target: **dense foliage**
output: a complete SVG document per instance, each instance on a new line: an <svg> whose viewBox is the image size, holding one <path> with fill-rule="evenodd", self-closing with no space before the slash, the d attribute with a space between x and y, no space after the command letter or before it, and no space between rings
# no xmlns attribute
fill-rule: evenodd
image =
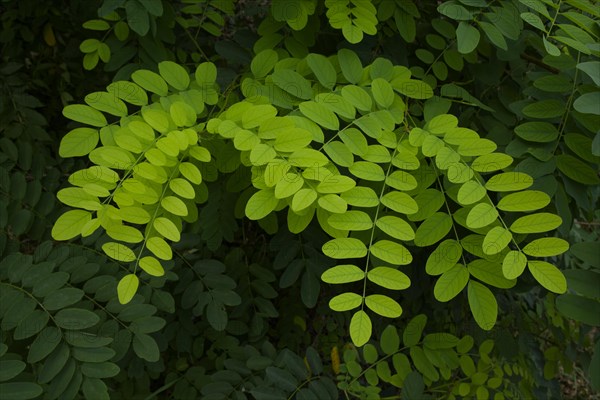
<svg viewBox="0 0 600 400"><path fill-rule="evenodd" d="M600 388L600 259L597 248L600 220L600 12L589 0L455 0L431 2L412 0L176 0L121 0L48 2L1 0L0 9L2 58L0 62L0 227L0 399L400 399L476 399L591 398Z"/></svg>

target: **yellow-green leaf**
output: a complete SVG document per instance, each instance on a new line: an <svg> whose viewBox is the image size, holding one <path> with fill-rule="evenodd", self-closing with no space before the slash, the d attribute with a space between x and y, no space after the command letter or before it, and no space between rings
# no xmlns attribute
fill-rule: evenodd
<svg viewBox="0 0 600 400"><path fill-rule="evenodd" d="M502 266L502 271L505 278L510 279L515 279L519 277L523 272L527 264L527 259L525 255L519 251L513 250L508 252L504 258Z"/></svg>
<svg viewBox="0 0 600 400"><path fill-rule="evenodd" d="M486 188L491 191L501 192L522 190L530 187L533 183L533 178L527 174L519 172L506 172L495 175L486 182Z"/></svg>
<svg viewBox="0 0 600 400"><path fill-rule="evenodd" d="M329 306L332 310L341 312L351 310L358 307L362 304L362 296L355 293L347 292L336 296L331 299L329 303Z"/></svg>
<svg viewBox="0 0 600 400"><path fill-rule="evenodd" d="M470 275L467 268L461 264L457 264L442 274L438 279L434 287L434 296L438 301L446 302L457 296L464 288L468 283Z"/></svg>
<svg viewBox="0 0 600 400"><path fill-rule="evenodd" d="M558 238L552 237L544 238L537 239L531 242L524 247L523 250L524 253L530 256L541 257L550 257L559 255L565 252L569 249L569 244L566 240Z"/></svg>
<svg viewBox="0 0 600 400"><path fill-rule="evenodd" d="M363 258L367 253L367 249L364 243L358 239L354 238L336 238L325 243L322 248L323 253L327 256L336 259Z"/></svg>
<svg viewBox="0 0 600 400"><path fill-rule="evenodd" d="M497 205L498 209L505 211L534 211L543 208L549 204L551 200L549 196L544 192L532 190L526 190L521 192L508 194L499 201Z"/></svg>
<svg viewBox="0 0 600 400"><path fill-rule="evenodd" d="M355 313L352 318L349 327L351 339L355 346L360 347L367 343L371 336L372 332L372 325L371 321L369 317L364 311L360 310Z"/></svg>
<svg viewBox="0 0 600 400"><path fill-rule="evenodd" d="M562 224L562 218L557 215L549 213L537 213L521 217L512 223L510 230L515 233L538 233L547 232L555 229Z"/></svg>
<svg viewBox="0 0 600 400"><path fill-rule="evenodd" d="M248 218L252 220L258 220L264 218L274 210L279 202L279 199L275 197L273 189L262 189L252 195L245 207L245 213Z"/></svg>
<svg viewBox="0 0 600 400"><path fill-rule="evenodd" d="M147 273L152 276L164 276L164 270L160 262L156 258L149 256L147 256L140 259L139 264L142 269Z"/></svg>
<svg viewBox="0 0 600 400"><path fill-rule="evenodd" d="M385 295L375 294L365 297L365 303L368 308L377 314L385 317L392 318L398 318L402 313L402 308L396 301Z"/></svg>
<svg viewBox="0 0 600 400"><path fill-rule="evenodd" d="M537 281L545 288L557 294L562 294L566 292L567 288L567 284L566 279L560 270L550 263L543 261L538 261L528 260L528 266L529 270Z"/></svg>
<svg viewBox="0 0 600 400"><path fill-rule="evenodd" d="M490 331L495 324L497 319L498 307L497 302L492 292L484 285L475 281L470 281L468 287L468 299L470 308L476 322L484 330Z"/></svg>
<svg viewBox="0 0 600 400"><path fill-rule="evenodd" d="M83 228L91 219L91 214L89 211L77 210L70 210L61 215L54 224L51 234L55 240L69 240L81 234Z"/></svg>
<svg viewBox="0 0 600 400"><path fill-rule="evenodd" d="M135 261L136 257L133 251L128 247L122 244L114 242L108 242L102 245L103 251L110 257L116 260L124 262L128 262Z"/></svg>
<svg viewBox="0 0 600 400"><path fill-rule="evenodd" d="M408 265L413 259L409 251L402 245L392 241L383 239L378 241L369 247L371 255L381 260L394 265Z"/></svg>
<svg viewBox="0 0 600 400"><path fill-rule="evenodd" d="M139 285L139 281L138 277L134 274L127 274L120 280L117 286L117 292L119 301L121 304L125 304L129 303L136 293Z"/></svg>
<svg viewBox="0 0 600 400"><path fill-rule="evenodd" d="M403 290L410 287L411 282L408 276L396 269L388 267L377 267L368 271L367 278L372 282L387 289L396 290Z"/></svg>
<svg viewBox="0 0 600 400"><path fill-rule="evenodd" d="M340 284L349 283L357 281L364 279L365 274L363 270L354 265L345 264L343 265L339 265L332 267L327 270L321 275L321 279L326 283L333 284Z"/></svg>
<svg viewBox="0 0 600 400"><path fill-rule="evenodd" d="M482 247L483 251L486 255L492 255L497 254L503 251L508 245L512 239L512 235L510 231L504 228L499 226L495 226L487 233L484 239Z"/></svg>

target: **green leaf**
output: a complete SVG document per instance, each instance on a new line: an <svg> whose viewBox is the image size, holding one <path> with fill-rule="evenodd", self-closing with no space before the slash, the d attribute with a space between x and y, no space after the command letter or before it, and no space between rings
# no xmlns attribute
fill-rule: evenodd
<svg viewBox="0 0 600 400"><path fill-rule="evenodd" d="M420 314L411 319L407 325L403 332L403 342L406 347L410 347L414 346L419 343L422 334L427 322L427 316L423 314Z"/></svg>
<svg viewBox="0 0 600 400"><path fill-rule="evenodd" d="M588 185L595 185L600 184L600 179L597 172L592 167L575 157L566 154L562 154L555 157L558 169L568 177L577 182Z"/></svg>
<svg viewBox="0 0 600 400"><path fill-rule="evenodd" d="M134 83L127 81L116 81L107 86L107 91L113 95L131 104L139 106L143 106L148 104L148 97L145 91L141 87Z"/></svg>
<svg viewBox="0 0 600 400"><path fill-rule="evenodd" d="M156 231L166 238L175 242L178 242L180 239L180 232L175 223L168 219L164 217L159 217L154 220L153 225Z"/></svg>
<svg viewBox="0 0 600 400"><path fill-rule="evenodd" d="M581 113L600 115L600 111L598 105L600 102L600 91L586 93L580 96L574 101L573 106L575 110Z"/></svg>
<svg viewBox="0 0 600 400"><path fill-rule="evenodd" d="M350 103L359 110L366 112L371 111L372 105L372 99L370 95L362 88L358 86L351 85L347 85L342 88L341 93L342 97Z"/></svg>
<svg viewBox="0 0 600 400"><path fill-rule="evenodd" d="M318 151L313 149L305 148L293 152L288 158L291 165L304 168L315 167L322 167L328 164L330 162L325 155Z"/></svg>
<svg viewBox="0 0 600 400"><path fill-rule="evenodd" d="M378 105L383 108L387 108L391 106L394 101L394 92L392 87L388 81L382 78L375 78L371 83L371 88L373 97Z"/></svg>
<svg viewBox="0 0 600 400"><path fill-rule="evenodd" d="M188 72L181 66L171 61L163 61L158 64L159 73L169 85L178 90L182 91L188 88L190 82L190 78Z"/></svg>
<svg viewBox="0 0 600 400"><path fill-rule="evenodd" d="M392 318L398 318L402 313L402 309L400 305L394 300L387 296L378 294L374 294L366 297L365 299L365 303L368 308L377 314L385 317Z"/></svg>
<svg viewBox="0 0 600 400"><path fill-rule="evenodd" d="M389 208L396 212L409 215L414 214L418 211L419 207L416 201L409 195L403 192L396 191L392 191L387 193L381 198L381 202L384 206Z"/></svg>
<svg viewBox="0 0 600 400"><path fill-rule="evenodd" d="M349 171L355 176L361 179L372 181L381 181L385 180L385 173L382 168L382 167L374 163L369 162L365 161L358 161L350 166Z"/></svg>
<svg viewBox="0 0 600 400"><path fill-rule="evenodd" d="M457 261L461 258L463 249L459 242L453 239L447 239L439 244L438 246L429 256L426 263L426 272L430 275L441 275L456 265Z"/></svg>
<svg viewBox="0 0 600 400"><path fill-rule="evenodd" d="M212 84L214 84L217 78L217 68L213 63L209 62L204 62L199 64L194 73L197 84L199 85L201 89L206 90L212 88Z"/></svg>
<svg viewBox="0 0 600 400"><path fill-rule="evenodd" d="M600 326L600 315L597 311L599 302L595 300L569 293L561 295L556 298L556 307L558 311L569 318L583 323L588 325L597 327ZM599 349L597 345L595 349Z"/></svg>
<svg viewBox="0 0 600 400"><path fill-rule="evenodd" d="M477 156L486 155L493 152L497 149L496 143L488 139L477 138L473 140L467 141L460 144L457 152L463 156Z"/></svg>
<svg viewBox="0 0 600 400"><path fill-rule="evenodd" d="M479 31L468 23L464 22L460 22L456 31L458 51L462 54L467 54L472 52L476 48L479 43L480 37Z"/></svg>
<svg viewBox="0 0 600 400"><path fill-rule="evenodd" d="M543 238L537 239L531 242L524 247L523 250L524 253L530 256L539 257L550 257L559 255L566 252L569 248L569 244L566 240L558 238L551 237L547 238Z"/></svg>
<svg viewBox="0 0 600 400"><path fill-rule="evenodd" d="M0 382L9 380L13 378L19 374L25 369L26 365L25 363L19 360L0 360Z"/></svg>
<svg viewBox="0 0 600 400"><path fill-rule="evenodd" d="M114 376L118 374L120 370L116 364L108 362L103 362L85 363L85 362L81 364L81 371L85 376L93 378L109 378Z"/></svg>
<svg viewBox="0 0 600 400"><path fill-rule="evenodd" d="M380 240L369 247L371 255L381 260L394 265L407 265L411 263L413 259L409 251L403 246L395 242L387 240Z"/></svg>
<svg viewBox="0 0 600 400"><path fill-rule="evenodd" d="M325 87L329 89L333 88L337 80L337 75L333 66L331 62L324 56L320 54L311 53L305 59L308 65L321 84Z"/></svg>
<svg viewBox="0 0 600 400"><path fill-rule="evenodd" d="M532 118L549 119L558 117L562 116L565 111L565 105L563 101L555 100L543 100L528 105L523 108L522 112L528 117Z"/></svg>
<svg viewBox="0 0 600 400"><path fill-rule="evenodd" d="M136 257L133 251L128 247L119 243L113 242L108 242L102 245L103 251L110 257L116 260L125 262L129 262L134 261Z"/></svg>
<svg viewBox="0 0 600 400"><path fill-rule="evenodd" d="M543 208L549 204L551 200L549 196L544 192L532 190L526 190L521 192L508 194L499 201L497 205L497 208L504 211L534 211Z"/></svg>
<svg viewBox="0 0 600 400"><path fill-rule="evenodd" d="M341 230L353 230L355 231L368 230L372 228L373 224L370 217L367 213L361 211L355 210L351 210L341 214L335 214L330 216L327 221L333 228Z"/></svg>
<svg viewBox="0 0 600 400"><path fill-rule="evenodd" d="M59 311L55 314L53 319L59 327L72 330L79 330L89 328L95 325L100 321L100 317L91 311L75 308L67 308Z"/></svg>
<svg viewBox="0 0 600 400"><path fill-rule="evenodd" d="M433 90L430 85L422 81L413 79L407 80L401 80L400 82L392 81L391 83L393 88L398 92L410 98L420 100L428 99L433 97Z"/></svg>
<svg viewBox="0 0 600 400"><path fill-rule="evenodd" d="M397 190L404 191L409 191L415 189L418 185L417 181L414 176L407 172L403 171L394 171L386 177L385 181L387 185Z"/></svg>
<svg viewBox="0 0 600 400"><path fill-rule="evenodd" d="M509 230L499 226L495 226L486 235L484 239L482 247L483 251L486 255L494 255L499 253L503 251L508 245L512 239L512 235Z"/></svg>
<svg viewBox="0 0 600 400"><path fill-rule="evenodd" d="M593 81L597 86L600 86L600 61L588 61L581 63L577 64L577 69L578 69L586 73Z"/></svg>
<svg viewBox="0 0 600 400"><path fill-rule="evenodd" d="M266 121L270 120L277 115L277 109L269 104L260 104L252 107L245 111L242 116L242 124L245 129L250 129L258 127Z"/></svg>
<svg viewBox="0 0 600 400"><path fill-rule="evenodd" d="M423 222L421 224L415 233L415 237L414 242L416 246L423 247L429 246L438 242L450 232L453 224L452 218L447 213L437 212L428 218Z"/></svg>
<svg viewBox="0 0 600 400"><path fill-rule="evenodd" d="M274 146L277 151L286 152L292 152L298 150L307 146L311 143L313 139L312 135L308 130L296 128L292 128L288 130L282 130L277 132L275 141Z"/></svg>
<svg viewBox="0 0 600 400"><path fill-rule="evenodd" d="M8 399L15 399L24 400L36 398L42 394L43 390L41 386L35 383L31 382L10 382L8 383L0 383L0 392L3 398Z"/></svg>
<svg viewBox="0 0 600 400"><path fill-rule="evenodd" d="M502 266L502 271L505 278L510 279L515 279L519 277L523 272L527 264L527 258L522 252L513 250L508 252L504 258Z"/></svg>
<svg viewBox="0 0 600 400"><path fill-rule="evenodd" d="M248 201L245 208L245 213L248 218L252 220L258 220L263 218L275 210L279 202L279 199L275 197L273 189L262 189L252 195Z"/></svg>
<svg viewBox="0 0 600 400"><path fill-rule="evenodd" d="M389 215L390 216L384 216L377 219L376 225L380 230L396 239L403 241L409 241L414 239L415 233L412 227L407 222L402 219L398 217Z"/></svg>
<svg viewBox="0 0 600 400"><path fill-rule="evenodd" d="M505 168L511 165L513 161L512 157L506 154L500 153L491 153L489 154L485 154L478 157L472 162L471 167L474 171L484 173L488 173L500 170Z"/></svg>
<svg viewBox="0 0 600 400"><path fill-rule="evenodd" d="M266 49L257 54L253 59L250 66L252 72L256 78L264 78L274 67L278 60L278 56L277 52L271 49Z"/></svg>
<svg viewBox="0 0 600 400"><path fill-rule="evenodd" d="M354 84L358 84L362 77L363 68L360 59L356 54L356 53L348 49L340 49L337 54L340 67L344 76L350 83Z"/></svg>
<svg viewBox="0 0 600 400"><path fill-rule="evenodd" d="M307 100L312 97L312 89L310 83L303 76L296 72L288 69L277 69L271 76L274 84L284 91L298 98Z"/></svg>
<svg viewBox="0 0 600 400"><path fill-rule="evenodd" d="M525 189L529 187L533 184L533 178L527 174L519 172L504 172L506 173L501 173L494 176L488 180L485 186L488 190L500 192L511 191L516 191Z"/></svg>
<svg viewBox="0 0 600 400"><path fill-rule="evenodd" d="M545 288L555 293L560 294L565 293L567 289L567 284L566 279L560 270L553 265L545 261L538 261L528 260L528 266L529 270L537 281Z"/></svg>
<svg viewBox="0 0 600 400"><path fill-rule="evenodd" d="M168 87L166 81L159 75L154 72L147 70L138 70L132 73L131 78L135 83L144 89L160 96L166 96L168 93Z"/></svg>
<svg viewBox="0 0 600 400"><path fill-rule="evenodd" d="M367 253L367 249L364 243L358 239L354 238L336 238L325 243L322 248L323 253L327 256L335 259L339 259L360 258L365 257Z"/></svg>
<svg viewBox="0 0 600 400"><path fill-rule="evenodd" d="M512 279L510 280L505 277L502 270L502 266L498 263L493 262L481 259L476 259L468 264L469 273L474 277L487 284L498 288L507 289L514 287L516 283L516 279Z"/></svg>
<svg viewBox="0 0 600 400"><path fill-rule="evenodd" d="M396 327L392 326L393 325L388 325L383 331L381 335L380 341L379 341L381 349L386 355L391 355L395 353L399 350L400 342L400 338L397 331Z"/></svg>
<svg viewBox="0 0 600 400"><path fill-rule="evenodd" d="M403 290L409 288L411 283L409 277L400 271L396 269L388 267L377 267L368 271L367 278L372 282L387 289L396 290Z"/></svg>
<svg viewBox="0 0 600 400"><path fill-rule="evenodd" d="M470 308L476 322L484 330L490 331L495 324L497 319L498 307L497 302L492 292L485 286L475 281L470 281L468 287L468 299Z"/></svg>
<svg viewBox="0 0 600 400"><path fill-rule="evenodd" d="M347 145L341 142L337 141L327 142L322 148L332 161L338 165L345 167L350 167L354 162L354 158L352 153L349 149Z"/></svg>
<svg viewBox="0 0 600 400"><path fill-rule="evenodd" d="M507 44L505 39L503 35L498 28L492 24L481 21L476 22L484 32L490 41L497 47L503 50L508 50Z"/></svg>
<svg viewBox="0 0 600 400"><path fill-rule="evenodd" d="M557 215L549 213L537 213L518 218L510 227L510 230L515 233L538 233L547 232L555 229L562 224L562 218Z"/></svg>
<svg viewBox="0 0 600 400"><path fill-rule="evenodd" d="M474 229L481 228L487 226L492 223L496 221L499 215L495 207L488 203L479 203L472 208L469 212L466 219L466 223L469 228Z"/></svg>
<svg viewBox="0 0 600 400"><path fill-rule="evenodd" d="M443 273L437 281L434 287L434 297L439 301L446 302L454 298L462 291L469 281L469 272L467 268L461 264L456 264L454 267Z"/></svg>
<svg viewBox="0 0 600 400"><path fill-rule="evenodd" d="M372 325L371 321L369 317L364 311L361 310L356 312L353 316L351 320L349 329L352 342L355 346L360 347L367 343L371 336L372 332Z"/></svg>
<svg viewBox="0 0 600 400"><path fill-rule="evenodd" d="M58 345L61 341L60 339L61 333L59 329L53 326L48 326L41 331L41 332L32 343L29 349L27 360L28 363L36 363L47 357ZM49 340L48 338L54 338L53 340Z"/></svg>
<svg viewBox="0 0 600 400"><path fill-rule="evenodd" d="M302 113L311 120L327 129L334 130L339 130L339 121L336 115L330 110L326 107L319 103L312 101L307 101L299 104L299 108Z"/></svg>
<svg viewBox="0 0 600 400"><path fill-rule="evenodd" d="M134 334L132 342L133 348L136 355L145 360L149 362L155 362L159 360L160 356L160 352L157 344L155 340L150 336L146 334Z"/></svg>
<svg viewBox="0 0 600 400"><path fill-rule="evenodd" d="M478 181L471 180L464 183L460 188L457 195L458 202L464 205L469 205L477 202L481 200L487 193L486 189Z"/></svg>
<svg viewBox="0 0 600 400"><path fill-rule="evenodd" d="M64 107L62 113L65 117L75 121L94 126L99 127L103 127L107 125L107 121L103 114L99 111L87 105L76 104L70 105Z"/></svg>
<svg viewBox="0 0 600 400"><path fill-rule="evenodd" d="M321 279L326 283L333 284L337 284L348 283L358 281L364 279L365 274L363 270L354 265L339 265L332 267L327 270L321 275Z"/></svg>
<svg viewBox="0 0 600 400"><path fill-rule="evenodd" d="M329 303L329 306L332 310L341 312L351 310L358 307L362 304L363 298L359 295L355 293L347 292L336 296L331 299Z"/></svg>
<svg viewBox="0 0 600 400"><path fill-rule="evenodd" d="M134 274L127 274L121 278L117 286L117 292L119 301L121 304L125 304L129 303L136 293L139 285L139 281L138 277Z"/></svg>
<svg viewBox="0 0 600 400"><path fill-rule="evenodd" d="M350 205L358 207L374 207L379 204L379 200L377 195L372 188L365 187L355 187L341 194L342 199L346 201Z"/></svg>
<svg viewBox="0 0 600 400"><path fill-rule="evenodd" d="M55 240L69 240L81 234L83 228L91 219L91 212L80 210L72 210L66 212L59 217L53 226L51 234Z"/></svg>
<svg viewBox="0 0 600 400"><path fill-rule="evenodd" d="M90 106L100 111L102 111L115 116L122 117L126 116L128 113L127 107L124 102L117 97L113 94L108 92L94 92L85 96L84 101Z"/></svg>

